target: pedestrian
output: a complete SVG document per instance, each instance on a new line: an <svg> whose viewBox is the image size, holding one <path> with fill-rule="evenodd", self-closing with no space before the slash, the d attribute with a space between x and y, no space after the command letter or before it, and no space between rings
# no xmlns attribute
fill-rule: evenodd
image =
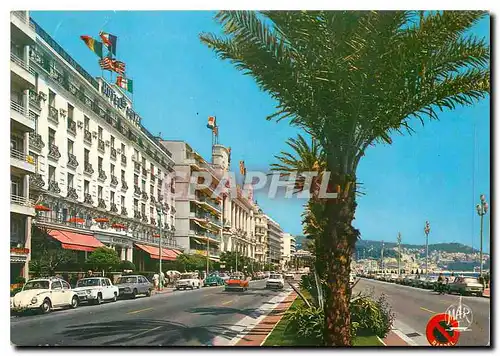
<svg viewBox="0 0 500 356"><path fill-rule="evenodd" d="M156 273L154 274L152 279L153 279L154 288L157 289L158 289L159 277L158 273Z"/></svg>
<svg viewBox="0 0 500 356"><path fill-rule="evenodd" d="M165 276L163 270L160 274L160 288L163 288L164 286Z"/></svg>
<svg viewBox="0 0 500 356"><path fill-rule="evenodd" d="M87 277L88 278L93 277L93 271L92 270L88 270L86 278Z"/></svg>

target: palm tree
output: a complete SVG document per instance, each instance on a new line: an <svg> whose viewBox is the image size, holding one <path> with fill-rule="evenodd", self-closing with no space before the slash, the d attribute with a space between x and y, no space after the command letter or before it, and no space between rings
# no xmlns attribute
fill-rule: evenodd
<svg viewBox="0 0 500 356"><path fill-rule="evenodd" d="M200 34L201 41L216 52L220 58L229 60L237 69L254 78L259 87L277 101L277 111L266 119L289 120L290 124L303 129L317 139L325 153L329 184L340 187L340 199L327 199L320 217L324 228L319 239L323 252L316 258L326 260L327 294L325 300L325 341L327 345L351 345L349 306L349 275L351 256L360 232L352 226L356 208L356 172L360 160L369 146L380 142L390 144L393 132L411 133L413 121L424 123L424 119L439 119L438 113L446 109L453 110L458 105L471 105L488 95L490 87L489 64L489 46L484 40L465 33L487 13L479 11L413 12L409 11L268 11L258 13L247 11L221 11L215 17L221 25L224 36Z"/></svg>

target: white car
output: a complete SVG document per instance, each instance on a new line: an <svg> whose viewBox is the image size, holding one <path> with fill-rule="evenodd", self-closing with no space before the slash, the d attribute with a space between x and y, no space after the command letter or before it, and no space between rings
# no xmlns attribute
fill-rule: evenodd
<svg viewBox="0 0 500 356"><path fill-rule="evenodd" d="M356 279L356 274L352 272L353 273L350 273L349 277L349 281L350 285L353 285L355 283Z"/></svg>
<svg viewBox="0 0 500 356"><path fill-rule="evenodd" d="M266 283L266 288L273 289L283 289L284 287L285 282L283 277L281 274L273 273L271 273Z"/></svg>
<svg viewBox="0 0 500 356"><path fill-rule="evenodd" d="M58 278L39 278L27 282L21 291L11 298L11 310L18 312L29 310L38 310L44 313L48 313L54 308L66 307L75 308L79 305L79 299L76 293L66 281Z"/></svg>
<svg viewBox="0 0 500 356"><path fill-rule="evenodd" d="M115 302L117 300L119 293L119 288L113 285L111 281L107 278L99 277L92 277L88 278L79 279L74 290L77 294L80 302L86 301L90 304L100 304L104 301L107 300Z"/></svg>
<svg viewBox="0 0 500 356"><path fill-rule="evenodd" d="M201 285L200 278L199 280L196 274L197 273L183 273L179 278L175 286L177 290L184 289L182 290L198 288L199 289Z"/></svg>

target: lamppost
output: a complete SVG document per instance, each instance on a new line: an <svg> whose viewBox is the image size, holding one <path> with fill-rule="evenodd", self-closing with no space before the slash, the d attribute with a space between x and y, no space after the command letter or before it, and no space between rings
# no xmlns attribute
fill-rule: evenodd
<svg viewBox="0 0 500 356"><path fill-rule="evenodd" d="M476 205L477 212L480 217L480 275L482 278L483 270L483 218L486 213L487 213L488 209L488 204L486 200L485 194L481 194L480 197L480 204Z"/></svg>
<svg viewBox="0 0 500 356"><path fill-rule="evenodd" d="M424 229L424 232L426 236L426 259L425 263L426 271L426 276L428 276L428 236L430 232L430 225L428 221L426 221Z"/></svg>
<svg viewBox="0 0 500 356"><path fill-rule="evenodd" d="M158 290L161 290L163 282L162 279L162 230L161 225L162 227L162 222L161 217L163 213L163 208L161 204L157 202L156 207L158 217L159 233L159 278L160 280L158 286Z"/></svg>
<svg viewBox="0 0 500 356"><path fill-rule="evenodd" d="M401 271L400 265L401 257L400 251L401 239L401 234L402 233L398 232L397 243L398 241L398 275L400 275Z"/></svg>
<svg viewBox="0 0 500 356"><path fill-rule="evenodd" d="M381 256L381 267L383 275L385 273L384 270L384 241L382 241Z"/></svg>

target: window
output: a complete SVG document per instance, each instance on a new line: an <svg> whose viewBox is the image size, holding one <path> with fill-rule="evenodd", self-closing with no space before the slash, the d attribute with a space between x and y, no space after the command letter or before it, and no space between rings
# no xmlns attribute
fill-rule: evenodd
<svg viewBox="0 0 500 356"><path fill-rule="evenodd" d="M124 181L125 181L125 171L123 170L121 170L121 180Z"/></svg>
<svg viewBox="0 0 500 356"><path fill-rule="evenodd" d="M103 159L102 157L98 157L98 169L99 171L102 170Z"/></svg>
<svg viewBox="0 0 500 356"><path fill-rule="evenodd" d="M138 209L138 200L136 199L134 199L134 210L137 211Z"/></svg>
<svg viewBox="0 0 500 356"><path fill-rule="evenodd" d="M136 174L134 174L134 185L137 185L138 187L138 175Z"/></svg>
<svg viewBox="0 0 500 356"><path fill-rule="evenodd" d="M54 281L53 283L52 281L51 289L54 290L58 290L62 289L62 285L60 281Z"/></svg>
<svg viewBox="0 0 500 356"><path fill-rule="evenodd" d="M56 168L52 166L49 166L49 181L55 181L56 177Z"/></svg>
<svg viewBox="0 0 500 356"><path fill-rule="evenodd" d="M90 131L90 119L86 116L84 116L84 129L88 131Z"/></svg>
<svg viewBox="0 0 500 356"><path fill-rule="evenodd" d="M145 189L146 185L146 181L144 180L142 180L142 185L141 189L142 191L146 191L146 187Z"/></svg>
<svg viewBox="0 0 500 356"><path fill-rule="evenodd" d="M68 173L67 178L68 184L68 188L73 188L74 180L74 175L70 173Z"/></svg>
<svg viewBox="0 0 500 356"><path fill-rule="evenodd" d="M19 196L22 195L21 190L21 185L20 178L15 176L11 176L11 194Z"/></svg>
<svg viewBox="0 0 500 356"><path fill-rule="evenodd" d="M115 166L114 164L110 164L110 172L113 177L115 174Z"/></svg>
<svg viewBox="0 0 500 356"><path fill-rule="evenodd" d="M151 162L150 164L150 172L153 176L154 174L154 166Z"/></svg>
<svg viewBox="0 0 500 356"><path fill-rule="evenodd" d="M84 149L84 163L85 165L89 163L89 151L88 149Z"/></svg>
<svg viewBox="0 0 500 356"><path fill-rule="evenodd" d="M143 202L141 208L141 210L143 215L147 214L146 213L146 206Z"/></svg>
<svg viewBox="0 0 500 356"><path fill-rule="evenodd" d="M154 185L150 185L150 194L153 195L154 193Z"/></svg>
<svg viewBox="0 0 500 356"><path fill-rule="evenodd" d="M101 141L103 137L103 131L102 127L98 126L98 137Z"/></svg>
<svg viewBox="0 0 500 356"><path fill-rule="evenodd" d="M90 182L88 180L84 180L84 194L89 194L89 188Z"/></svg>
<svg viewBox="0 0 500 356"><path fill-rule="evenodd" d="M55 102L56 94L52 91L49 89L49 106L55 107Z"/></svg>
<svg viewBox="0 0 500 356"><path fill-rule="evenodd" d="M153 217L154 217L154 208L152 207L150 207L150 216Z"/></svg>
<svg viewBox="0 0 500 356"><path fill-rule="evenodd" d="M122 143L121 146L121 150L123 155L126 155L126 149L125 144Z"/></svg>
<svg viewBox="0 0 500 356"><path fill-rule="evenodd" d="M74 111L74 107L68 103L68 110L67 108L68 114L68 119L73 119Z"/></svg>
<svg viewBox="0 0 500 356"><path fill-rule="evenodd" d="M68 149L68 154L73 154L74 144L72 140L68 139L67 141Z"/></svg>
<svg viewBox="0 0 500 356"><path fill-rule="evenodd" d="M102 199L102 196L103 190L102 186L98 186L98 199Z"/></svg>
<svg viewBox="0 0 500 356"><path fill-rule="evenodd" d="M63 289L67 290L72 288L70 286L66 281L65 281L61 281Z"/></svg>
<svg viewBox="0 0 500 356"><path fill-rule="evenodd" d="M111 135L110 138L110 145L113 149L114 147L115 141L115 137Z"/></svg>
<svg viewBox="0 0 500 356"><path fill-rule="evenodd" d="M162 197L161 193L161 189L157 188L159 189L157 189L158 201L160 201Z"/></svg>
<svg viewBox="0 0 500 356"><path fill-rule="evenodd" d="M124 207L125 205L125 196L121 196L121 206Z"/></svg>
<svg viewBox="0 0 500 356"><path fill-rule="evenodd" d="M134 148L134 159L137 161L139 161L139 153L136 148L135 150Z"/></svg>
<svg viewBox="0 0 500 356"><path fill-rule="evenodd" d="M142 167L146 168L146 158L142 157Z"/></svg>
<svg viewBox="0 0 500 356"><path fill-rule="evenodd" d="M161 171L159 168L157 171L158 178L161 179Z"/></svg>
<svg viewBox="0 0 500 356"><path fill-rule="evenodd" d="M54 129L49 128L48 131L48 140L49 146L55 144L55 133L56 133Z"/></svg>
<svg viewBox="0 0 500 356"><path fill-rule="evenodd" d="M110 201L113 205L115 201L114 197L115 199L115 194L112 190L110 193Z"/></svg>

